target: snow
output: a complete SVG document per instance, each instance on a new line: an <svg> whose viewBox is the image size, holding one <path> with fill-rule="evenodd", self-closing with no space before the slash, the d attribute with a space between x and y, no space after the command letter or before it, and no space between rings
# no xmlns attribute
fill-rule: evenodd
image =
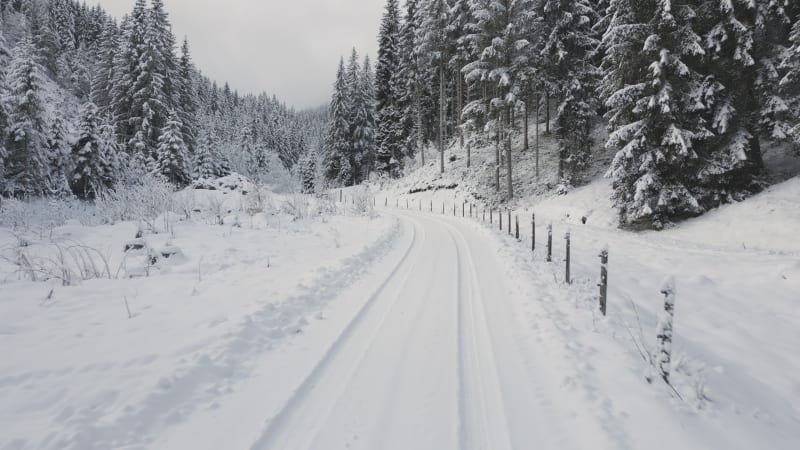
<svg viewBox="0 0 800 450"><path fill-rule="evenodd" d="M99 226L84 226L72 221L51 231L53 242L79 242L107 254L113 275L118 268L132 278L93 279L65 288L56 280L45 282L18 281L7 261L0 263L4 283L0 285L0 368L0 448L92 449L157 447L162 434L200 410L213 409L250 373L252 363L273 347L307 328L344 285L364 271L371 261L388 251L398 234L393 219L355 215L338 215L296 220L286 214L242 216L240 225L212 226L199 219L172 222L171 233L147 234L140 240L161 258L146 274L147 249L124 256L123 249L137 233L138 224L129 222ZM9 229L0 229L0 246L4 251L17 243ZM226 196L232 206L240 202L236 193L197 191L197 195ZM32 251L39 251L37 239L31 238Z"/></svg>

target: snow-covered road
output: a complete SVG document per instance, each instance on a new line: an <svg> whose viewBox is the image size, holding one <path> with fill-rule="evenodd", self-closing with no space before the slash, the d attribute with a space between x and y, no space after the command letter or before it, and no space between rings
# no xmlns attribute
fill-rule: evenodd
<svg viewBox="0 0 800 450"><path fill-rule="evenodd" d="M491 449L496 450L532 448L570 448L568 435L561 428L551 390L546 381L547 365L537 359L535 350L519 348L524 339L517 339L517 313L510 298L514 291L494 248L474 227L463 221L410 212L395 212L405 229L404 247L366 303L279 413L268 424L252 449L322 449L345 448L379 449Z"/></svg>

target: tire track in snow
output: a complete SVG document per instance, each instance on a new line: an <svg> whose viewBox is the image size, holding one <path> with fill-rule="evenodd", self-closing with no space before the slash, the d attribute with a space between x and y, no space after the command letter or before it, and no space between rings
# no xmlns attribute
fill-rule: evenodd
<svg viewBox="0 0 800 450"><path fill-rule="evenodd" d="M388 286L397 276L408 260L412 252L417 246L417 227L422 231L422 241L426 240L424 231L417 222L412 220L412 239L401 258L374 292L370 295L365 303L283 407L269 422L255 443L251 446L251 450L272 449L289 449L298 450L308 448L313 442L344 390L346 386L372 345L375 336L385 321L402 292L397 292L391 299L387 308L377 325L369 334L369 338L358 352L357 361L348 367L347 364L334 364L337 358L353 339L353 335L358 332ZM318 383L338 369L347 371L339 375L338 389L333 398L325 400L325 411L313 418L312 429L304 429L292 435L293 423L299 418L309 420L304 410L310 407L309 399L314 393L314 389ZM300 439L301 445L287 446L285 440ZM404 285L411 273L410 267L400 284Z"/></svg>
<svg viewBox="0 0 800 450"><path fill-rule="evenodd" d="M497 363L483 307L483 301L478 282L478 274L468 244L459 230L443 220L433 219L445 228L456 249L457 261L457 280L459 363L459 428L458 432L459 448L465 450L512 450L502 393L497 372Z"/></svg>

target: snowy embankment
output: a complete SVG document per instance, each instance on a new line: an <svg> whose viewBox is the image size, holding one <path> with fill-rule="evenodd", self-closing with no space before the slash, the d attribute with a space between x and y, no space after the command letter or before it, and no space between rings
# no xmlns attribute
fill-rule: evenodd
<svg viewBox="0 0 800 450"><path fill-rule="evenodd" d="M63 224L43 223L24 209L36 210L36 205L5 205L3 222L17 221L16 228L0 228L0 274L0 394L0 449L35 449L155 447L165 432L200 411L214 410L250 376L256 361L270 348L279 348L323 316L329 302L367 272L372 262L392 249L399 232L394 219L373 215L366 204L346 207L306 196L279 196L234 184L230 190L221 184L213 190L188 190L173 198L172 211L187 210L186 216L170 212L147 221L85 226L72 219ZM297 374L277 366L269 367L271 378L298 379ZM93 220L102 212L84 211L83 216ZM228 416L228 425L237 421L241 413ZM334 327L322 341L337 333ZM52 213L55 204L43 208Z"/></svg>
<svg viewBox="0 0 800 450"><path fill-rule="evenodd" d="M553 323L551 340L544 347L554 359L567 358L567 363L554 362L554 373L574 372L563 379L563 390L581 389L588 402L578 409L588 408L595 417L602 417L635 449L646 443L649 448L793 448L800 439L800 363L795 351L800 338L800 235L800 178L795 176L744 202L725 206L661 232L635 233L619 230L610 199L610 181L600 178L565 195L536 196L536 183L517 182L527 194L515 202L511 218L520 217L521 243L507 235L507 211L503 208L504 231L499 233L496 205L492 227L510 271L531 275L519 285L530 286L528 309L530 328L540 329L544 320ZM461 216L464 202L476 204L479 223L483 221L484 201L493 202L486 183L456 162L454 170L440 177L438 167L425 167L394 183L386 183L377 200L430 213ZM664 302L660 290L665 279L672 276L677 282L672 388L659 381L649 386L645 376L653 371L648 361L656 350L656 324ZM607 245L610 251L608 305L608 317L603 319L598 310L599 252ZM564 283L565 234L571 232L573 285ZM553 223L554 263L545 263L547 225ZM536 254L530 256L531 215L536 212ZM488 151L472 160L491 162Z"/></svg>

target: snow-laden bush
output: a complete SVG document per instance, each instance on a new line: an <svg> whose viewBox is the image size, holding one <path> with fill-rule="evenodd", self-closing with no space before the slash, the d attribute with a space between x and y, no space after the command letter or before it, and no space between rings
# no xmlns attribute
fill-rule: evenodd
<svg viewBox="0 0 800 450"><path fill-rule="evenodd" d="M162 177L147 173L143 173L137 182L121 184L114 189L98 197L95 202L97 215L109 223L115 223L119 221L142 221L154 228L154 222L157 217L171 208L173 197L173 186Z"/></svg>
<svg viewBox="0 0 800 450"><path fill-rule="evenodd" d="M304 194L292 194L287 196L281 207L283 212L292 216L297 220L307 219L315 215L316 211L311 200L311 196Z"/></svg>
<svg viewBox="0 0 800 450"><path fill-rule="evenodd" d="M64 225L68 220L77 220L84 225L90 225L96 222L93 205L74 198L62 198L23 200L10 198L0 200L0 226L8 228L15 231L19 230L37 235L42 238L50 234L53 228Z"/></svg>
<svg viewBox="0 0 800 450"><path fill-rule="evenodd" d="M369 188L363 186L359 186L352 189L351 192L353 203L349 205L350 211L356 214L371 217L375 216L374 205L374 197Z"/></svg>

